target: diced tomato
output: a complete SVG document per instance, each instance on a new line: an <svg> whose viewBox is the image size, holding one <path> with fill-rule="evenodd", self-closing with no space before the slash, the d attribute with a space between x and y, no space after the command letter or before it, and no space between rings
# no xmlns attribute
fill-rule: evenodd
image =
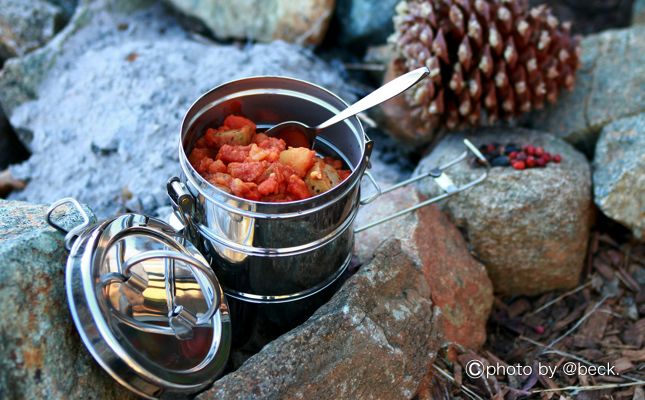
<svg viewBox="0 0 645 400"><path fill-rule="evenodd" d="M250 150L250 145L248 146L223 145L219 150L216 158L226 163L235 162L244 162L248 158Z"/></svg>
<svg viewBox="0 0 645 400"><path fill-rule="evenodd" d="M268 148L263 148L259 147L255 142L251 146L249 154L249 158L254 161L258 161L265 160L270 162L274 162L278 160L281 153L275 149Z"/></svg>
<svg viewBox="0 0 645 400"><path fill-rule="evenodd" d="M209 182L215 185L226 188L226 191L230 192L229 188L231 183L233 179L229 174L223 173L214 173L209 176L208 179Z"/></svg>
<svg viewBox="0 0 645 400"><path fill-rule="evenodd" d="M288 194L292 194L295 198L300 200L305 199L311 197L311 194L305 183L301 178L296 175L291 175L288 182L287 191Z"/></svg>
<svg viewBox="0 0 645 400"><path fill-rule="evenodd" d="M251 200L260 200L261 197L258 191L258 185L252 182L244 182L240 179L234 178L230 185L231 190L234 195Z"/></svg>
<svg viewBox="0 0 645 400"><path fill-rule="evenodd" d="M200 166L201 162L205 158L210 158L212 151L206 148L195 148L190 154L188 158L190 163L197 171L201 173L199 166Z"/></svg>
<svg viewBox="0 0 645 400"><path fill-rule="evenodd" d="M232 162L228 164L228 171L231 176L235 178L238 178L246 182L252 182L259 178L266 170L266 162Z"/></svg>
<svg viewBox="0 0 645 400"><path fill-rule="evenodd" d="M286 148L286 143L282 140L278 138L270 137L268 137L264 135L266 137L262 141L258 142L258 146L265 149L269 149L274 150L280 152L285 150Z"/></svg>
<svg viewBox="0 0 645 400"><path fill-rule="evenodd" d="M251 127L255 134L256 127L255 123L248 119L241 116L235 115L229 115L224 119L223 125L233 129L239 129L245 126Z"/></svg>
<svg viewBox="0 0 645 400"><path fill-rule="evenodd" d="M262 133L257 133L259 134L256 134L253 140L254 143L259 144L268 139L269 137L266 135Z"/></svg>
<svg viewBox="0 0 645 400"><path fill-rule="evenodd" d="M200 159L198 164L194 165L195 169L201 174L209 174L217 172L227 172L226 166L222 162L218 160L214 160L208 157L203 157L205 158Z"/></svg>
<svg viewBox="0 0 645 400"><path fill-rule="evenodd" d="M276 174L275 173L270 175L267 179L263 180L258 186L258 190L261 195L265 196L273 194L279 194L280 190L281 183Z"/></svg>

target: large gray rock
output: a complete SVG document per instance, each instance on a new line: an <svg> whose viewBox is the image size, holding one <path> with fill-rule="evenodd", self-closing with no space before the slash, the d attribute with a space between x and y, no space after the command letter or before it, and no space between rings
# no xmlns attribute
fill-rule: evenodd
<svg viewBox="0 0 645 400"><path fill-rule="evenodd" d="M43 45L53 37L62 24L62 9L44 0L0 0L0 66L5 59L16 56L21 56Z"/></svg>
<svg viewBox="0 0 645 400"><path fill-rule="evenodd" d="M476 145L492 142L541 145L548 152L562 154L561 164L548 164L546 168L536 168L519 171L509 167L492 168L487 181L448 200L441 206L464 233L476 258L486 266L496 292L502 294L532 294L576 286L583 266L593 213L590 167L584 156L567 143L547 133L517 129L492 128L466 133ZM415 173L423 173L455 157L464 151L462 132L448 135L422 162ZM469 181L480 175L483 170L461 162L449 170L449 174L457 184ZM424 183L418 186L423 194L437 195L436 186Z"/></svg>
<svg viewBox="0 0 645 400"><path fill-rule="evenodd" d="M333 33L337 36L338 43L365 46L372 44L384 43L389 35L393 32L393 24L392 20L395 6L401 0L383 0L379 1L361 0L338 0L336 5L335 18L339 29Z"/></svg>
<svg viewBox="0 0 645 400"><path fill-rule="evenodd" d="M605 126L602 131L595 151L593 180L595 202L604 214L630 228L636 237L640 239L645 239L645 113L637 116L618 120Z"/></svg>
<svg viewBox="0 0 645 400"><path fill-rule="evenodd" d="M262 351L249 359L236 371L215 382L212 388L199 395L197 399L275 399L292 398L315 399L367 399L371 398L408 399L414 396L421 380L427 373L440 345L439 326L435 321L437 314L434 310L430 286L418 261L405 251L400 241L392 240L383 246L380 252L369 264L362 267L327 304L318 310L307 322L265 346Z"/></svg>
<svg viewBox="0 0 645 400"><path fill-rule="evenodd" d="M127 208L151 214L166 203L165 180L179 172L177 149L180 120L189 106L201 93L228 80L257 75L276 75L296 77L317 83L350 100L354 97L337 72L306 49L281 42L244 47L222 46L191 38L160 5L146 6L147 2L98 2L80 5L70 24L47 46L23 58L9 60L0 76L0 100L14 128L32 152L32 157L24 164L11 170L15 177L28 179L30 183L24 191L14 194L14 198L47 203L71 195L91 205L101 217Z"/></svg>
<svg viewBox="0 0 645 400"><path fill-rule="evenodd" d="M532 126L555 134L589 153L593 151L598 134L603 127L612 121L639 113L645 112L645 26L637 26L627 29L607 31L602 33L585 37L582 42L582 65L577 74L575 87L572 92L563 92L557 103L534 115L531 122Z"/></svg>
<svg viewBox="0 0 645 400"><path fill-rule="evenodd" d="M232 39L253 40L268 42L278 39L303 45L315 45L321 43L324 37L333 12L335 0L238 0L234 1L224 0L199 1L189 0L165 0L170 4L183 13L200 21L219 39Z"/></svg>
<svg viewBox="0 0 645 400"><path fill-rule="evenodd" d="M34 399L38 398L61 399L79 398L96 399L129 399L134 397L112 380L94 361L83 345L76 331L67 306L64 274L67 255L62 235L45 224L45 206L0 200L0 286L0 299L5 315L0 320L0 399Z"/></svg>

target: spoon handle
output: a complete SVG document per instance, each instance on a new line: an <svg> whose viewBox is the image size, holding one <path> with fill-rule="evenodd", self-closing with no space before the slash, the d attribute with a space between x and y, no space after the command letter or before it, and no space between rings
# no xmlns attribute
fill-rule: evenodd
<svg viewBox="0 0 645 400"><path fill-rule="evenodd" d="M321 130L333 125L347 118L373 107L390 99L403 92L424 78L429 74L428 68L422 67L409 72L387 83L334 116L316 127L317 130Z"/></svg>

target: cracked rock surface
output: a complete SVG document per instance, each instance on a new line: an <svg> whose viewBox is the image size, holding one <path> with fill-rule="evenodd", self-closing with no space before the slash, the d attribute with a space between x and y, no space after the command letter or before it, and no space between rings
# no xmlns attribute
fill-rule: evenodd
<svg viewBox="0 0 645 400"><path fill-rule="evenodd" d="M556 103L533 115L531 125L538 129L553 133L575 145L587 153L592 153L599 132L607 124L618 119L637 114L645 111L645 26L635 26L627 29L607 31L585 37L582 42L582 65L576 76L576 84L572 92L563 92Z"/></svg>
<svg viewBox="0 0 645 400"><path fill-rule="evenodd" d="M595 151L593 180L595 202L605 215L617 221L631 229L635 236L640 239L645 239L645 113L634 117L618 120L609 124L603 128Z"/></svg>
<svg viewBox="0 0 645 400"><path fill-rule="evenodd" d="M399 239L406 250L417 257L425 275L433 278L428 280L432 294L432 300L441 311L439 322L444 338L448 341L476 349L485 343L486 337L486 324L493 301L492 284L483 265L472 257L460 232L435 205L425 207L415 212L358 233L356 237L356 253L362 262L366 262L374 257L375 249L388 240ZM359 227L419 203L425 199L412 186L389 193L369 204L360 208L355 224ZM424 181L424 185L431 185L430 179Z"/></svg>

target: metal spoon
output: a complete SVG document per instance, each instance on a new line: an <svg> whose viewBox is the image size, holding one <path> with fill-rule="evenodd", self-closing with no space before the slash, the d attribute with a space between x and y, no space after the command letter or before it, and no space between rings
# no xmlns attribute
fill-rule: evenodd
<svg viewBox="0 0 645 400"><path fill-rule="evenodd" d="M373 107L390 99L403 92L414 85L429 74L428 68L422 67L409 72L387 83L319 125L312 127L297 121L288 121L278 124L263 133L269 136L280 137L289 144L296 146L302 146L308 143L308 147L312 147L316 137L322 130L331 126L347 118Z"/></svg>

